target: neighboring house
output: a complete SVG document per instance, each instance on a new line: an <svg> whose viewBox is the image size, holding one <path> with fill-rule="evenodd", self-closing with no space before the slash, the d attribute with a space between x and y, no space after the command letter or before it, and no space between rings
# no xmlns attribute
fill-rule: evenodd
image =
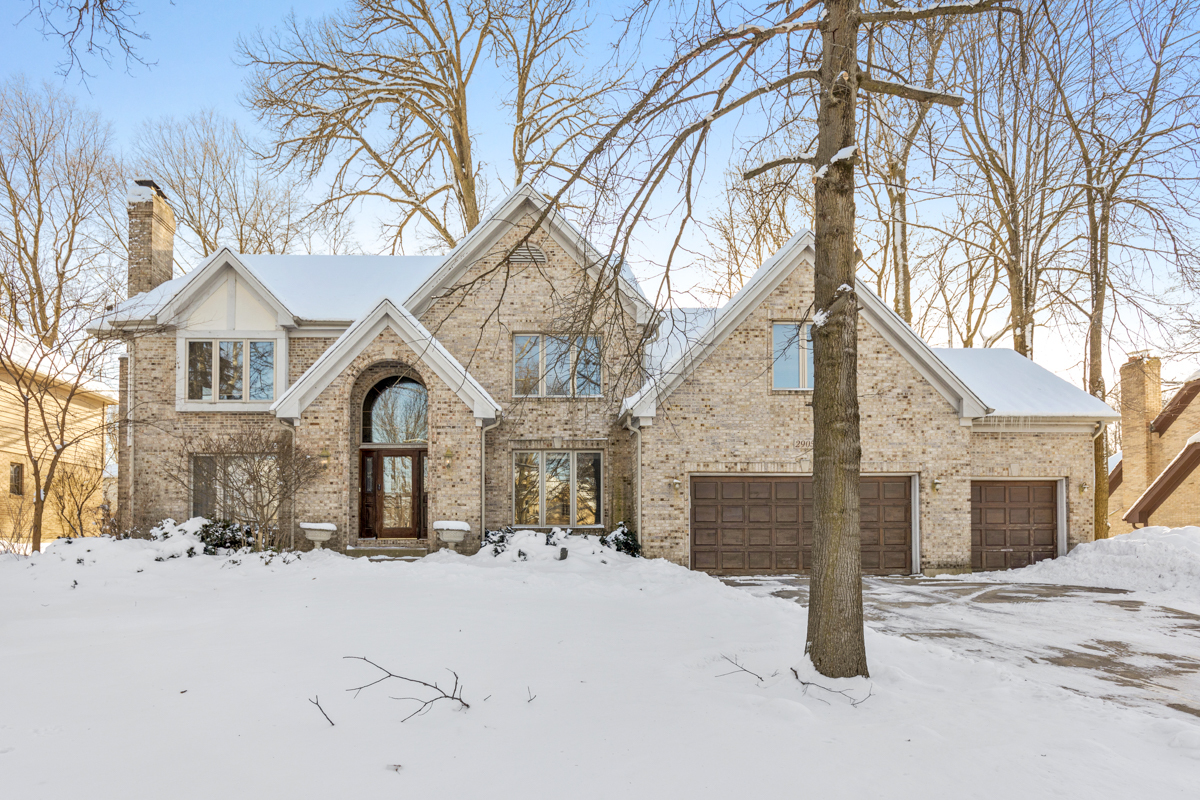
<svg viewBox="0 0 1200 800"><path fill-rule="evenodd" d="M104 500L102 478L105 465L104 421L107 408L117 402L112 392L100 382L80 378L70 365L57 363L52 357L37 354L33 346L21 344L21 335L9 329L3 336L16 365L27 370L18 370L17 375L30 375L68 409L64 432L68 440L80 439L65 450L56 475L56 483L60 491L51 490L43 515L42 543L72 533L99 534ZM23 548L28 546L33 516L35 479L26 444L31 444L44 472L54 449L38 419L30 420L31 437L27 443L25 414L16 379L0 359L0 468L7 477L7 484L0 484L0 539Z"/></svg>
<svg viewBox="0 0 1200 800"><path fill-rule="evenodd" d="M1177 527L1200 524L1200 371L1190 376L1164 406L1160 360L1139 352L1131 357L1120 369L1121 421L1122 451L1109 459L1109 521L1112 534L1125 533L1135 528L1150 525Z"/></svg>
<svg viewBox="0 0 1200 800"><path fill-rule="evenodd" d="M807 567L811 542L812 373L807 336L812 317L813 240L807 232L787 243L724 308L656 312L628 270L595 269L611 263L555 212L531 232L547 201L527 185L516 190L445 257L249 256L221 250L183 278L170 279L172 215L164 196L148 181L130 197L130 298L96 326L98 332L128 339L121 387L120 524L142 529L164 518L220 513L202 453L196 453L189 492L162 478L162 466L189 434L231 432L246 426L287 426L298 445L328 461L321 480L297 499L293 522L334 523L333 546L348 553L422 552L439 546L431 521L460 520L471 526L467 552L478 546L480 530L512 526L603 531L623 520L638 532L647 555L718 573L787 572ZM1058 555L1092 538L1092 438L1118 416L1106 405L1009 350L932 350L861 282L860 369L863 445L863 568L874 573L944 572L1017 566ZM580 320L571 298L598 280L608 289L591 318Z"/></svg>

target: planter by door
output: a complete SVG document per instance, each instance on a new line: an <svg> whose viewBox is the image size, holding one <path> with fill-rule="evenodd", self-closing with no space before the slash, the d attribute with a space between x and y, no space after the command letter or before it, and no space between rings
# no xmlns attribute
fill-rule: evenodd
<svg viewBox="0 0 1200 800"><path fill-rule="evenodd" d="M426 538L424 485L427 450L406 449L402 450L361 450L360 478L361 482L360 527L359 539Z"/></svg>

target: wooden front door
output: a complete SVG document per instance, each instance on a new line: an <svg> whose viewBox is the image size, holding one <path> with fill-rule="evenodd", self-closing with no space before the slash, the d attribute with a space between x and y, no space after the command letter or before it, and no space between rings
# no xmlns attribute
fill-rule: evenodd
<svg viewBox="0 0 1200 800"><path fill-rule="evenodd" d="M360 538L425 538L425 519L424 475L427 450L362 450L360 459Z"/></svg>

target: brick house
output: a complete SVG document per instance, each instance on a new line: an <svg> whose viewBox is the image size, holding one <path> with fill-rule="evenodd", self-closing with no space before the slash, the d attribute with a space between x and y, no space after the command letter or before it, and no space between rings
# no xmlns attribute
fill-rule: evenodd
<svg viewBox="0 0 1200 800"><path fill-rule="evenodd" d="M1200 524L1200 371L1190 376L1164 404L1160 360L1142 352L1131 356L1120 370L1122 451L1110 458L1109 490L1109 523L1112 534L1125 533L1139 526L1158 525L1177 527Z"/></svg>
<svg viewBox="0 0 1200 800"><path fill-rule="evenodd" d="M170 279L172 217L165 196L147 181L130 198L130 298L97 324L97 332L128 339L121 386L120 491L124 525L142 528L164 518L220 513L198 465L190 492L163 480L158 469L188 431L234 431L240 426L279 426L328 464L319 482L298 496L289 525L311 521L337 526L331 546L349 553L425 552L440 545L432 521L459 520L471 526L465 551L478 546L480 529L506 526L606 530L623 520L638 532L647 555L714 572L786 572L805 568L811 519L811 372L808 355L814 256L811 234L799 235L763 266L723 308L656 311L629 270L596 269L609 262L556 212L531 231L547 201L529 186L514 191L446 257L250 256L222 250L184 277ZM883 573L938 572L1014 566L1057 555L1092 537L1092 439L1116 412L1009 350L933 350L864 285L860 284L864 570ZM579 296L596 298L582 318Z"/></svg>

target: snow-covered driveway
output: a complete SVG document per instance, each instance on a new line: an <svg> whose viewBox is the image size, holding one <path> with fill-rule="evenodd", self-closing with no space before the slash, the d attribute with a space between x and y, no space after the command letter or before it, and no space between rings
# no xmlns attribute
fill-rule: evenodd
<svg viewBox="0 0 1200 800"><path fill-rule="evenodd" d="M1158 713L1200 716L1200 614L1154 602L1154 598L1118 589L1026 583L1003 583L1000 576L988 581L909 578L864 578L864 609L869 625L877 631L936 643L973 658L1010 664L1027 678L1128 705L1142 706ZM808 586L805 578L726 579L728 583L761 595L770 595L807 603Z"/></svg>

